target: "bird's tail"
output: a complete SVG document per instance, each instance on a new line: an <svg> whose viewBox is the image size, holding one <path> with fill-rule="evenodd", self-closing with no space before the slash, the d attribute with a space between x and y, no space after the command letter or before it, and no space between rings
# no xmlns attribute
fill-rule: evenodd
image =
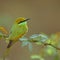
<svg viewBox="0 0 60 60"><path fill-rule="evenodd" d="M7 48L10 48L12 46L13 42L14 41L10 40L8 45Z"/></svg>
<svg viewBox="0 0 60 60"><path fill-rule="evenodd" d="M5 60L9 54L12 44L12 43L11 39L10 41L6 49L6 50L3 55L3 60Z"/></svg>
<svg viewBox="0 0 60 60"><path fill-rule="evenodd" d="M10 48L7 48L5 52L4 53L2 58L4 59L2 60L6 60L6 59L9 54L10 50Z"/></svg>

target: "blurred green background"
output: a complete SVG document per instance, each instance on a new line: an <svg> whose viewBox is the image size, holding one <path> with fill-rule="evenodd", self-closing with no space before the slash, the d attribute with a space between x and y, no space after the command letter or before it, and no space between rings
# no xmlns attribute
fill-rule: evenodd
<svg viewBox="0 0 60 60"><path fill-rule="evenodd" d="M59 32L60 30L60 26L59 28L60 24L60 0L0 0L0 23L1 27L2 25L6 27L8 31L9 29L10 31L11 26L12 26L14 21L15 21L16 18L21 17L31 18L31 21L28 22L29 29L29 33L28 31L27 36L29 36L35 33L38 33L43 32L47 34L56 33L54 32ZM26 48L28 47L23 47L23 49L20 45L20 42L18 42L12 47L10 55L8 56L10 60L32 60L30 59L30 55L32 55L34 53L39 53L38 50L39 52L40 48L35 46L34 49L35 47L35 51L33 52L28 52L30 51ZM0 41L0 55L1 57L6 47L6 45L5 41ZM45 59L47 60L50 58Z"/></svg>

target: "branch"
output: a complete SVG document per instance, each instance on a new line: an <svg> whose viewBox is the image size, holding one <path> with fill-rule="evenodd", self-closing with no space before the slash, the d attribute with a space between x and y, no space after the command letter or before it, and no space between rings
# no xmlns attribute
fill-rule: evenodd
<svg viewBox="0 0 60 60"><path fill-rule="evenodd" d="M50 45L51 46L58 50L60 50L60 48L53 45L54 44L49 43L45 43L41 42L44 46ZM37 40L35 41L36 40L32 41L34 40L28 40L29 42L34 43L39 42ZM21 40L20 42L22 42Z"/></svg>
<svg viewBox="0 0 60 60"><path fill-rule="evenodd" d="M60 50L60 48L48 43L44 43L44 47L45 46L49 45L57 49L58 50Z"/></svg>

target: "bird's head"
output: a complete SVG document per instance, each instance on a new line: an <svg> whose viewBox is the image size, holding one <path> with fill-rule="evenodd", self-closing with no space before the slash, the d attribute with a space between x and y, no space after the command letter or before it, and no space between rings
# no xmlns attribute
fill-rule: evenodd
<svg viewBox="0 0 60 60"><path fill-rule="evenodd" d="M28 19L21 17L19 18L17 18L15 22L16 23L18 24L23 23L31 19L26 18Z"/></svg>

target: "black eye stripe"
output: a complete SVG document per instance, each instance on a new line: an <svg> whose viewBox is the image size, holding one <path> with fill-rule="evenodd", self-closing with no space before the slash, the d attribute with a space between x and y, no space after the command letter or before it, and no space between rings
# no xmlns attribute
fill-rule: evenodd
<svg viewBox="0 0 60 60"><path fill-rule="evenodd" d="M21 21L19 22L17 23L19 24L24 22L25 21Z"/></svg>
<svg viewBox="0 0 60 60"><path fill-rule="evenodd" d="M18 22L18 24L22 23L31 19L26 19L26 20Z"/></svg>
<svg viewBox="0 0 60 60"><path fill-rule="evenodd" d="M25 22L25 20L23 21L18 22L18 24Z"/></svg>

